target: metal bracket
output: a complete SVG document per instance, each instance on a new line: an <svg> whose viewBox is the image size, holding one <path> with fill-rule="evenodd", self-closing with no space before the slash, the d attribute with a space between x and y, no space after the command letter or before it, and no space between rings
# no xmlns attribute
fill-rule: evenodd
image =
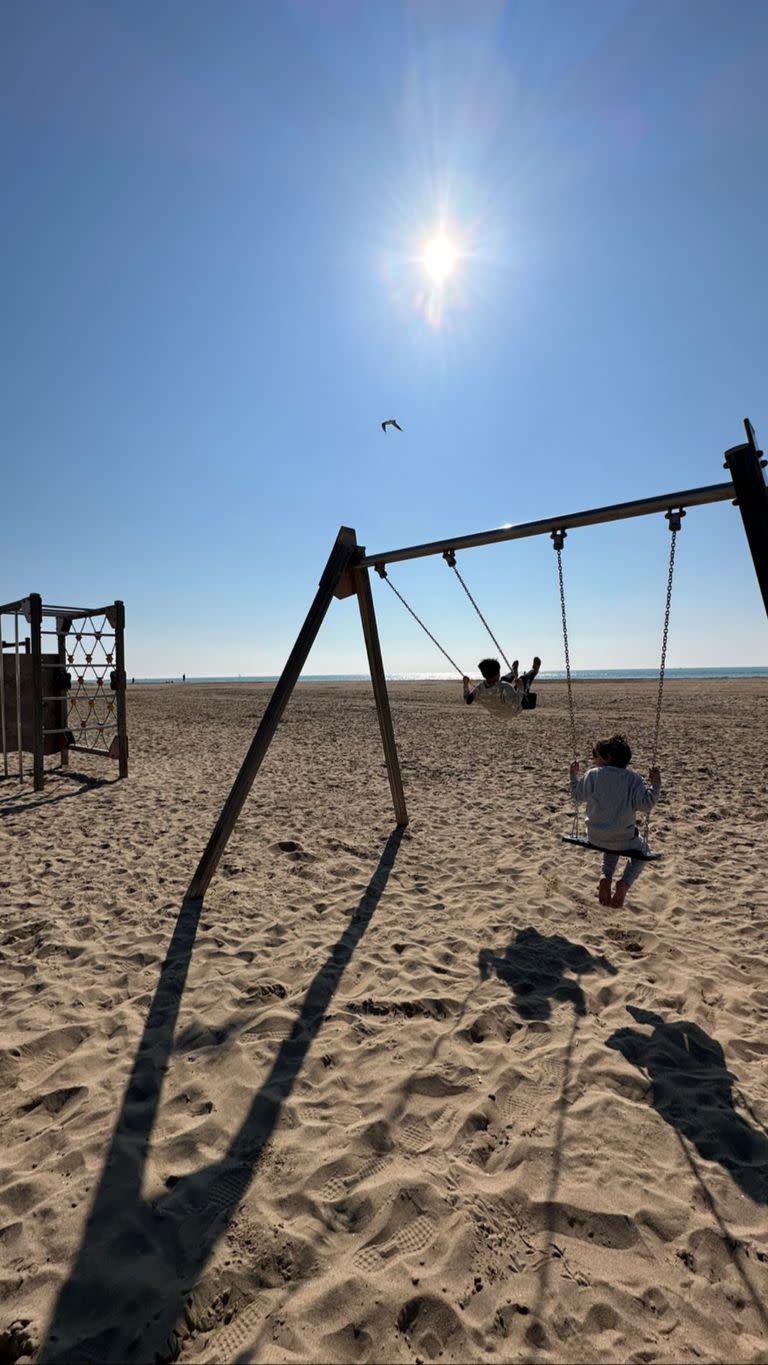
<svg viewBox="0 0 768 1365"><path fill-rule="evenodd" d="M687 514L682 507L676 510L669 509L665 515L669 525L669 529L672 533L681 530L682 518Z"/></svg>
<svg viewBox="0 0 768 1365"><path fill-rule="evenodd" d="M564 548L564 542L568 532L562 527L551 532L551 536L553 543L553 548L559 552Z"/></svg>
<svg viewBox="0 0 768 1365"><path fill-rule="evenodd" d="M443 552L443 557L449 567L454 568L456 567L456 556L453 549L448 549Z"/></svg>
<svg viewBox="0 0 768 1365"><path fill-rule="evenodd" d="M383 579L387 578L386 566L382 563L376 563L374 566L376 573Z"/></svg>

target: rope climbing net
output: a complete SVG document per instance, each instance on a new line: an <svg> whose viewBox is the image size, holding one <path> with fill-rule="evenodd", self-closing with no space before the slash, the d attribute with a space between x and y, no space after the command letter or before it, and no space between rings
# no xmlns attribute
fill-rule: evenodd
<svg viewBox="0 0 768 1365"><path fill-rule="evenodd" d="M66 642L66 661L73 672L68 699L68 726L80 747L96 750L110 749L116 742L118 730L114 694L115 629L105 614L78 620L77 629L60 632Z"/></svg>

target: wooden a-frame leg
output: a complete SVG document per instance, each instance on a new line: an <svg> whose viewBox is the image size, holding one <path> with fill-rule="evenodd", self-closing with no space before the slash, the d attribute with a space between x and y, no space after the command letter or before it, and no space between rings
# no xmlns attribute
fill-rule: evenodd
<svg viewBox="0 0 768 1365"><path fill-rule="evenodd" d="M204 896L248 794L328 608L340 578L348 567L357 549L355 532L351 528L341 527L320 581L317 593L280 678L275 688L186 894L189 900Z"/></svg>
<svg viewBox="0 0 768 1365"><path fill-rule="evenodd" d="M393 801L397 826L408 825L408 818L383 664L369 576L367 568L355 568L353 572L376 704L378 718Z"/></svg>

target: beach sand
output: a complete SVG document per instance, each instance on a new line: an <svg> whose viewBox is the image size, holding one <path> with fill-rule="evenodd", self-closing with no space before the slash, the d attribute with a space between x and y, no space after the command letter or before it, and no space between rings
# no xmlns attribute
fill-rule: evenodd
<svg viewBox="0 0 768 1365"><path fill-rule="evenodd" d="M271 691L266 685L172 685L129 688L130 778L117 783L114 766L78 755L36 795L30 779L0 781L0 953L2 1150L0 1154L0 1361L339 1361L768 1362L768 895L763 864L768 850L768 681L668 681L660 753L665 793L651 828L664 861L646 868L621 912L597 904L598 856L567 848L569 731L564 684L540 682L538 710L505 725L460 702L460 684L393 684L390 691L411 823L397 834L371 690L366 684L301 684L291 702L201 908L182 899ZM651 682L575 683L581 754L618 724L633 740L638 770L647 771L656 700Z"/></svg>

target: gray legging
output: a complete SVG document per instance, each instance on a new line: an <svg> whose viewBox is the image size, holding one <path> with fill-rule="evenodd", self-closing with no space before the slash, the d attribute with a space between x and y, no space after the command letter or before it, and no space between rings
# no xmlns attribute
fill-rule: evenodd
<svg viewBox="0 0 768 1365"><path fill-rule="evenodd" d="M643 870L644 862L641 858L628 858L622 874L621 879L627 887L631 886ZM613 879L621 854L605 852L603 857L602 868L602 875L610 881ZM649 847L646 841L638 835L635 841L639 852L648 853Z"/></svg>

